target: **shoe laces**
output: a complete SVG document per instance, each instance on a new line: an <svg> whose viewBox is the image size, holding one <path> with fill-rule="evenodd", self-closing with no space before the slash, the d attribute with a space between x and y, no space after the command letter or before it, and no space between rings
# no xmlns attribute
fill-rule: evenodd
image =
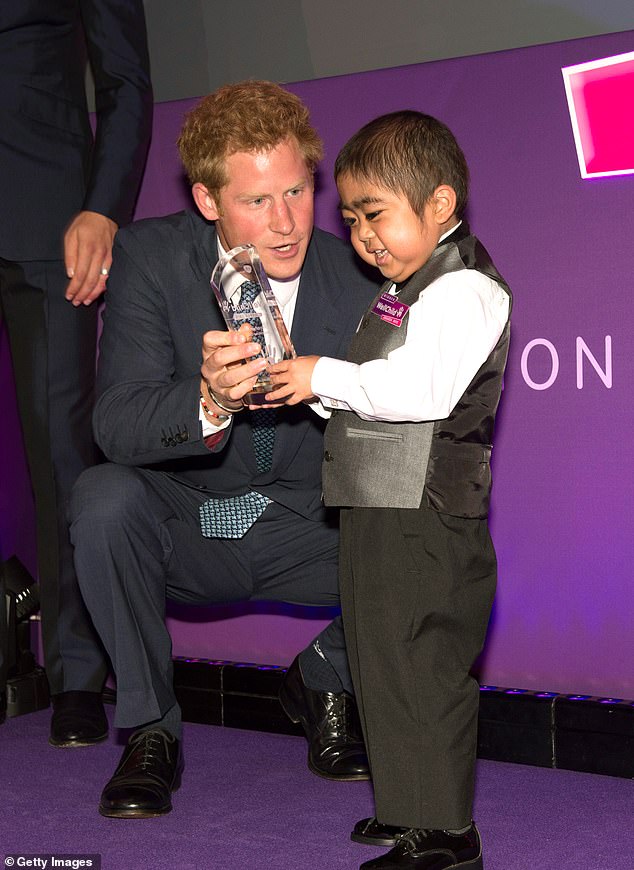
<svg viewBox="0 0 634 870"><path fill-rule="evenodd" d="M349 705L346 701L346 697L344 692L334 696L332 701L327 710L326 721L330 729L336 733L349 734L351 730L351 718Z"/></svg>
<svg viewBox="0 0 634 870"><path fill-rule="evenodd" d="M425 839L430 835L427 829L410 828L401 836L401 841L405 842L412 847L416 847L420 840Z"/></svg>
<svg viewBox="0 0 634 870"><path fill-rule="evenodd" d="M421 852L425 850L425 846L424 841L430 838L431 836L440 832L428 829L409 828L402 836L398 845L403 847L407 852L412 853ZM442 829L442 833L456 837L462 836L453 834L449 831ZM467 836L467 831L463 836Z"/></svg>
<svg viewBox="0 0 634 870"><path fill-rule="evenodd" d="M130 739L131 744L139 744L137 751L141 754L140 765L143 769L147 769L158 756L158 750L162 743L169 757L169 751L166 737L159 731L146 730L133 735Z"/></svg>
<svg viewBox="0 0 634 870"><path fill-rule="evenodd" d="M402 836L397 844L404 852L412 855L420 852L424 852L426 848L424 841L430 837L432 831L427 829L410 828Z"/></svg>

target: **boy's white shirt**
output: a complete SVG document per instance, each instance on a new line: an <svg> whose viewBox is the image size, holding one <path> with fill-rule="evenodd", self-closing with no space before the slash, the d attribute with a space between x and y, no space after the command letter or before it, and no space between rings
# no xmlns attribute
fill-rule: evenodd
<svg viewBox="0 0 634 870"><path fill-rule="evenodd" d="M422 422L447 418L497 343L509 317L509 296L494 280L471 268L442 276L427 287L410 309L405 344L389 353L387 359L378 359L359 364L321 356L316 364L311 379L311 388L325 408L350 410L367 420Z"/></svg>

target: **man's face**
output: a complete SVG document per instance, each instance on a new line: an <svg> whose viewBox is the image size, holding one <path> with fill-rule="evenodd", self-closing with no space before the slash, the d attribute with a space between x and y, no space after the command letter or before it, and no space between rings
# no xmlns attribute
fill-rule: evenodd
<svg viewBox="0 0 634 870"><path fill-rule="evenodd" d="M204 215L215 221L223 247L228 250L239 245L251 244L256 247L265 270L269 277L279 280L294 278L302 269L313 226L313 178L294 139L288 139L267 152L237 152L226 159L228 182L221 191L217 201L211 200L210 213Z"/></svg>

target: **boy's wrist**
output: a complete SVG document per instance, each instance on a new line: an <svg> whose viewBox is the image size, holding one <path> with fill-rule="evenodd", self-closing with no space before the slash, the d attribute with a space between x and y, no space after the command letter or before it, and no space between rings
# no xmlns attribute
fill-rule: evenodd
<svg viewBox="0 0 634 870"><path fill-rule="evenodd" d="M309 385L312 392L312 396L316 397L313 380L314 379L315 371L317 368L322 357L318 356L312 357L312 365L310 370Z"/></svg>

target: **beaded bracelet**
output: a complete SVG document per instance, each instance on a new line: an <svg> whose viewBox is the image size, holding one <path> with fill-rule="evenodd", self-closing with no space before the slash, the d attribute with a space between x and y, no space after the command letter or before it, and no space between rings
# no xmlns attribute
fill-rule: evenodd
<svg viewBox="0 0 634 870"><path fill-rule="evenodd" d="M230 415L217 414L210 409L201 392L200 397L200 403L204 413L213 420L216 420L220 423L226 422L229 418Z"/></svg>

